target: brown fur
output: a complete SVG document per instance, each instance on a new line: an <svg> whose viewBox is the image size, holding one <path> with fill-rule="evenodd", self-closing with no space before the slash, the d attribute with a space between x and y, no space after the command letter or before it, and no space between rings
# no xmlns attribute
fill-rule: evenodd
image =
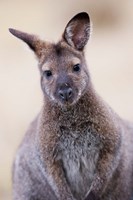
<svg viewBox="0 0 133 200"><path fill-rule="evenodd" d="M34 120L26 134L25 137L18 150L14 164L13 181L13 200L93 200L133 200L133 125L123 120L98 96L93 87L84 56L84 48L90 36L90 21L89 16L85 13L78 13L67 25L61 40L56 44L41 41L38 37L12 29L9 30L12 34L26 42L35 53L38 59L41 79L41 85L44 96L44 102L42 110L36 119Z"/></svg>

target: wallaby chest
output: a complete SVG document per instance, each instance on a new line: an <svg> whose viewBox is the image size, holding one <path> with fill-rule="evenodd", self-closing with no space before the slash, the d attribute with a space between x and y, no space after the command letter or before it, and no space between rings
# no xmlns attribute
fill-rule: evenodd
<svg viewBox="0 0 133 200"><path fill-rule="evenodd" d="M61 158L66 177L67 180L70 185L71 189L73 193L77 199L82 199L86 194L91 184L95 174L96 165L101 147L101 139L99 135L95 129L91 127L90 123L88 122L84 122L77 126L72 124L68 126L60 126L60 130L61 134L59 142L59 157Z"/></svg>

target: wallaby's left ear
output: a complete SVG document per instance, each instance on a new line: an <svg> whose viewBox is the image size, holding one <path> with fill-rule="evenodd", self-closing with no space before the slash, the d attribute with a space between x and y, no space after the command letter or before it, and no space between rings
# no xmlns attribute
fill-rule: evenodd
<svg viewBox="0 0 133 200"><path fill-rule="evenodd" d="M27 43L31 50L35 51L34 52L37 56L38 57L42 56L41 55L41 52L44 45L44 42L39 39L36 35L29 34L15 29L10 28L9 30L10 32L11 33L18 38L22 40L26 43Z"/></svg>
<svg viewBox="0 0 133 200"><path fill-rule="evenodd" d="M73 47L77 49L78 50L83 50L90 36L90 19L88 14L84 12L80 13L73 17L68 23L66 27L64 32L63 37L68 44Z"/></svg>

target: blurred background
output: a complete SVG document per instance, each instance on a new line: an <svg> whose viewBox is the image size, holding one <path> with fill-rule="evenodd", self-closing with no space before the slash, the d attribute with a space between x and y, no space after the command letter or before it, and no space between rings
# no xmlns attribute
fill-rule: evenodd
<svg viewBox="0 0 133 200"><path fill-rule="evenodd" d="M15 152L29 124L35 116L40 111L42 104L42 95L40 87L39 73L37 67L37 63L32 52L28 50L27 46L13 36L8 32L8 28L12 27L23 31L39 35L47 40L53 41L57 41L60 37L68 21L78 12L85 11L90 14L93 25L93 33L90 41L86 48L86 55L93 82L97 91L115 110L118 114L127 119L133 120L133 50L133 0L87 0L54 0L56 1L48 0L11 0L0 0L0 200L7 200L11 199L11 168Z"/></svg>

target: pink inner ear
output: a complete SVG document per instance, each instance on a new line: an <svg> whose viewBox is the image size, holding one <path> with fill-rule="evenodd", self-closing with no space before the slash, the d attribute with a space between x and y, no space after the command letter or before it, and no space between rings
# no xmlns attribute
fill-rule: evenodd
<svg viewBox="0 0 133 200"><path fill-rule="evenodd" d="M78 50L82 51L85 46L86 45L89 38L90 30L90 22L89 24L88 20L82 19L78 20L80 19L75 19L74 21L70 21L70 22L67 26L65 30L65 34L64 36L66 37L64 37L68 44L74 47Z"/></svg>
<svg viewBox="0 0 133 200"><path fill-rule="evenodd" d="M88 14L84 12L82 12L73 17L68 23L66 27L63 35L63 39L71 46L80 51L82 51L87 43L90 35L90 19Z"/></svg>
<svg viewBox="0 0 133 200"><path fill-rule="evenodd" d="M75 27L75 31L74 29L73 34L72 40L74 44L74 45L77 49L82 50L86 44L87 43L87 39L88 33L86 32L86 28L84 24L80 30L79 27Z"/></svg>

